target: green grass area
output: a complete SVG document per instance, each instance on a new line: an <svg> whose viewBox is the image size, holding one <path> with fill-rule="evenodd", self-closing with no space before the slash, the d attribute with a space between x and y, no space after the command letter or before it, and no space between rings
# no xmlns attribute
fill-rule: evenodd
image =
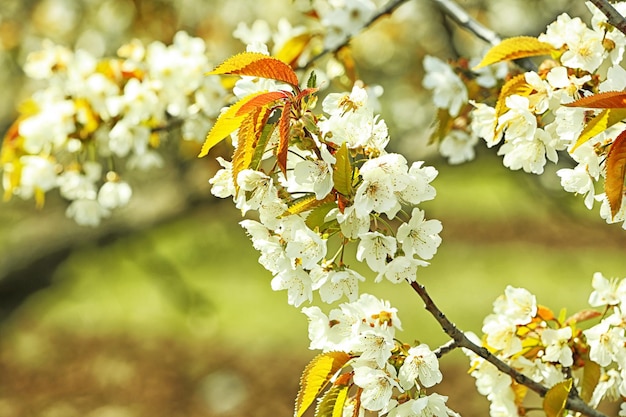
<svg viewBox="0 0 626 417"><path fill-rule="evenodd" d="M142 234L122 238L110 245L86 247L75 252L57 271L54 284L31 298L21 309L18 316L38 317L44 325L62 326L83 332L118 331L149 335L156 334L208 341L222 345L251 346L260 351L273 349L303 351L308 345L306 319L299 311L286 303L286 292L272 292L269 283L272 277L257 264L257 255L239 225L239 213L226 201ZM617 226L608 226L597 220L597 212L582 213L580 200L555 203L523 176L507 171L496 158L483 158L483 162L459 167L443 167L435 183L439 198L424 205L428 217L440 218L444 223L443 244L429 267L421 269L418 275L442 310L463 329L479 332L483 318L490 312L493 300L509 285L525 287L537 295L539 303L558 311L564 306L571 312L584 307L591 288L591 275L598 270L609 276L624 276L626 269L622 246L626 233ZM434 346L447 340L408 285L366 282L361 289L389 300L397 307L405 330L400 337L409 343L416 339ZM601 227L608 237L596 245L585 240L584 230L592 231Z"/></svg>

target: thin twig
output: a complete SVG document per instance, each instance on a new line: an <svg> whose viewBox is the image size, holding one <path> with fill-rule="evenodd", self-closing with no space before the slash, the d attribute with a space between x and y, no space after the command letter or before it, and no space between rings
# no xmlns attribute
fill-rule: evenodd
<svg viewBox="0 0 626 417"><path fill-rule="evenodd" d="M623 33L626 34L626 19L606 0L590 0L607 18L609 23Z"/></svg>
<svg viewBox="0 0 626 417"><path fill-rule="evenodd" d="M451 340L446 343L435 350L433 351L437 357L437 358L441 358L441 357L459 347L456 342L455 340Z"/></svg>
<svg viewBox="0 0 626 417"><path fill-rule="evenodd" d="M409 0L390 0L386 5L379 10L366 21L360 29L353 33L347 34L344 40L335 45L326 48L316 55L311 58L304 67L305 68L325 55L330 53L334 54L349 43L354 37L369 27L381 17L392 14L398 7Z"/></svg>
<svg viewBox="0 0 626 417"><path fill-rule="evenodd" d="M460 26L464 28L477 37L493 46L498 45L502 39L497 33L483 25L468 14L465 10L452 0L432 0L444 14L448 16ZM522 68L528 71L536 71L537 67L529 58L524 58L513 61Z"/></svg>
<svg viewBox="0 0 626 417"><path fill-rule="evenodd" d="M425 308L435 319L447 335L452 338L457 347L466 348L495 366L499 370L512 378L518 383L525 386L543 397L548 393L548 388L514 369L491 353L485 348L475 344L460 330L454 325L436 305L426 290L425 287L417 282L412 282L411 286L424 302ZM570 393L566 403L566 409L591 417L607 417L607 416L592 408L574 393Z"/></svg>

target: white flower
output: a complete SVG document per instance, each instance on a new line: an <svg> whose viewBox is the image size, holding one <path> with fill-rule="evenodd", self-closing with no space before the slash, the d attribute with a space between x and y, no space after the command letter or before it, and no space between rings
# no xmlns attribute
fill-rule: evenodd
<svg viewBox="0 0 626 417"><path fill-rule="evenodd" d="M498 151L498 155L504 155L503 164L510 169L515 170L522 168L525 172L539 174L543 173L546 162L546 155L552 162L556 162L558 157L555 148L551 142L552 138L544 129L538 128L534 129L535 135L532 139L524 138L512 139L501 146Z"/></svg>
<svg viewBox="0 0 626 417"><path fill-rule="evenodd" d="M287 242L285 252L289 258L297 260L297 264L301 264L303 268L309 270L313 268L319 261L323 259L326 254L327 249L326 244L326 240L321 238L321 236L304 225L301 229L295 230L293 234Z"/></svg>
<svg viewBox="0 0 626 417"><path fill-rule="evenodd" d="M425 220L424 215L424 211L418 208L414 208L411 214L411 217L408 223L404 223L400 225L397 231L397 240L401 243L403 251L409 256L416 254L423 259L430 259L433 257L441 243L441 238L439 234L442 230L442 223L438 220Z"/></svg>
<svg viewBox="0 0 626 417"><path fill-rule="evenodd" d="M461 108L468 100L468 93L464 83L448 64L435 57L426 55L424 58L424 68L426 72L422 83L424 87L433 91L433 102L437 107L447 109L451 116L456 117L459 113Z"/></svg>
<svg viewBox="0 0 626 417"><path fill-rule="evenodd" d="M501 351L501 355L505 357L509 357L521 351L522 349L522 341L516 334L517 329L515 324L506 318L500 315L492 314L485 318L482 330L487 336L486 342L491 347L497 350Z"/></svg>
<svg viewBox="0 0 626 417"><path fill-rule="evenodd" d="M89 178L88 176L77 171L72 170L62 173L58 178L58 183L60 194L65 198L71 200L82 199L80 198L94 199L96 195L96 187L93 179Z"/></svg>
<svg viewBox="0 0 626 417"><path fill-rule="evenodd" d="M595 190L593 180L584 166L579 164L573 169L565 168L561 169L556 172L561 179L561 185L565 191L585 195L584 205L589 209L591 209L593 205L595 194Z"/></svg>
<svg viewBox="0 0 626 417"><path fill-rule="evenodd" d="M359 216L355 207L356 206L350 206L345 208L343 214L337 209L331 214L336 214L336 218L340 226L342 234L349 239L355 239L360 235L369 231L370 225L370 220L369 213L364 216ZM329 213L330 218L331 213Z"/></svg>
<svg viewBox="0 0 626 417"><path fill-rule="evenodd" d="M439 369L439 365L437 357L430 349L427 344L421 344L417 346L410 348L408 354L399 370L398 375L400 383L404 390L410 390L418 379L420 383L423 387L431 387L441 382L443 377Z"/></svg>
<svg viewBox="0 0 626 417"><path fill-rule="evenodd" d="M354 374L353 379L355 384L363 389L361 396L361 403L363 408L372 411L377 411L383 409L389 402L393 393L393 388L400 388L398 384L395 380L395 371L392 366L388 366L384 369L378 369L365 366L359 366L354 369Z"/></svg>
<svg viewBox="0 0 626 417"><path fill-rule="evenodd" d="M339 299L345 294L350 302L356 301L358 294L358 281L365 281L365 278L357 272L348 268L337 271L325 271L321 266L316 266L311 272L311 277L314 283L312 288L318 290L322 301L327 303L331 303Z"/></svg>
<svg viewBox="0 0 626 417"><path fill-rule="evenodd" d="M446 406L447 397L436 393L434 393L427 396L421 397L415 400L412 407L415 416L426 417L447 417L449 416L460 417L459 414L453 411Z"/></svg>
<svg viewBox="0 0 626 417"><path fill-rule="evenodd" d="M94 199L76 199L66 208L66 216L75 220L78 225L85 226L90 226L94 227L99 225L103 217L107 217L110 213L107 209L103 207Z"/></svg>
<svg viewBox="0 0 626 417"><path fill-rule="evenodd" d="M132 195L132 190L129 184L123 181L108 181L102 185L98 193L97 199L101 206L107 209L113 209L122 207L128 204Z"/></svg>
<svg viewBox="0 0 626 417"><path fill-rule="evenodd" d="M236 189L233 181L232 168L232 163L221 157L217 157L216 160L222 167L208 182L212 185L211 192L214 196L221 198L226 198L235 195Z"/></svg>
<svg viewBox="0 0 626 417"><path fill-rule="evenodd" d="M23 198L27 199L32 197L36 191L42 192L46 192L54 188L57 184L57 174L54 162L48 158L34 155L27 155L19 157L22 165L22 170L20 178L20 184L19 195Z"/></svg>
<svg viewBox="0 0 626 417"><path fill-rule="evenodd" d="M305 301L312 301L312 287L311 279L306 271L303 270L301 266L297 266L293 269L283 269L272 279L271 286L274 291L282 290L286 289L288 292L288 304L298 307Z"/></svg>
<svg viewBox="0 0 626 417"><path fill-rule="evenodd" d="M619 280L615 278L609 279L605 278L602 273L598 272L593 274L592 283L594 290L590 295L588 302L592 307L596 307L608 305L616 305L626 298L626 280L624 279Z"/></svg>
<svg viewBox="0 0 626 417"><path fill-rule="evenodd" d="M500 296L494 303L494 311L496 315L501 315L513 323L522 325L530 322L537 312L537 308L536 297L526 289L509 286L506 287L504 296Z"/></svg>
<svg viewBox="0 0 626 417"><path fill-rule="evenodd" d="M391 356L391 351L395 346L393 338L393 333L380 328L375 328L366 330L360 332L351 345L351 351L360 353L359 359L363 361L374 361L379 368L384 368L387 361Z"/></svg>
<svg viewBox="0 0 626 417"><path fill-rule="evenodd" d="M464 162L473 160L475 156L474 148L478 141L478 136L471 135L463 130L452 130L444 137L439 146L439 150L442 156L447 157L450 164L459 164Z"/></svg>
<svg viewBox="0 0 626 417"><path fill-rule="evenodd" d="M617 356L619 352L624 350L624 344L626 340L624 337L624 328L610 327L608 320L603 321L589 329L583 331L584 334L590 347L589 358L601 366L608 366Z"/></svg>
<svg viewBox="0 0 626 417"><path fill-rule="evenodd" d="M321 200L328 195L334 186L333 179L333 165L336 161L336 158L332 156L324 144L320 148L322 159L307 159L296 164L294 168L295 181L302 186L312 186L312 189L315 193L317 199Z"/></svg>
<svg viewBox="0 0 626 417"><path fill-rule="evenodd" d="M409 256L398 256L389 262L381 273L376 277L375 282L380 282L383 276L384 277L393 283L410 282L414 282L416 279L417 268L421 266L429 266L428 262L416 259Z"/></svg>
<svg viewBox="0 0 626 417"><path fill-rule="evenodd" d="M566 327L559 329L546 329L542 332L541 337L542 343L546 346L544 355L542 356L542 360L548 362L559 362L565 367L570 367L573 363L573 357L572 350L569 348L568 343L572 336L572 327Z"/></svg>
<svg viewBox="0 0 626 417"><path fill-rule="evenodd" d="M359 245L358 243L356 258L361 262L365 260L370 269L376 272L382 272L385 270L387 258L393 258L397 248L397 243L395 238L391 236L386 236L378 232L368 232L361 235Z"/></svg>
<svg viewBox="0 0 626 417"><path fill-rule="evenodd" d="M471 121L471 130L473 135L483 139L488 147L491 148L500 142L502 135L496 135L497 120L496 115L495 108L483 103L478 103L474 101L470 101L470 104L475 107L470 113Z"/></svg>
<svg viewBox="0 0 626 417"><path fill-rule="evenodd" d="M604 81L600 83L599 90L600 92L617 91L622 91L626 89L626 70L620 65L614 65L608 69L606 77Z"/></svg>
<svg viewBox="0 0 626 417"><path fill-rule="evenodd" d="M257 19L249 26L244 22L239 22L236 28L233 32L233 37L240 40L246 45L258 42L264 44L268 42L271 36L271 30L268 23L265 20Z"/></svg>

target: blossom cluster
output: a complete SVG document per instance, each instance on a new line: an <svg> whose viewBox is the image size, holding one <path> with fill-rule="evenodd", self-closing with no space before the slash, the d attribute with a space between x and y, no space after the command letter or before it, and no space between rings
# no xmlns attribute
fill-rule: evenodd
<svg viewBox="0 0 626 417"><path fill-rule="evenodd" d="M590 306L604 308L603 312L588 310L575 314L568 318L555 316L549 309L538 305L535 296L525 289L508 286L503 294L493 303L493 313L484 319L482 341L471 334L476 344L485 346L495 355L514 369L548 388L573 376L579 393L584 383L589 384L584 390L592 389L589 405L595 409L604 398L614 401L626 395L626 338L624 334L625 319L622 312L622 304L626 299L626 280L608 279L598 272L593 275L592 285L594 289L589 298ZM470 351L466 351L471 361L471 374L475 377L478 391L491 401L490 412L492 416L505 415L509 416L524 415L521 407L526 393L513 378L501 372L492 364ZM600 367L600 375L595 384L589 381L583 382L582 374L575 373L590 367L590 361ZM579 325L584 321L593 319L603 314L602 321L583 331Z"/></svg>
<svg viewBox="0 0 626 417"><path fill-rule="evenodd" d="M44 84L21 108L21 115L4 138L1 159L5 197L18 196L25 199L35 198L39 206L43 205L45 193L57 189L62 197L70 201L66 214L79 224L95 226L113 210L126 205L132 196L131 186L121 178L126 170L144 170L161 166L164 160L157 150L165 129L172 124L180 123L183 139L201 141L224 102L225 91L219 82L204 75L212 66L206 54L204 41L179 31L170 46L155 41L145 46L137 39L121 47L116 58L99 59L82 50L74 52L64 47L46 42L43 49L30 55L24 67L26 75Z"/></svg>
<svg viewBox="0 0 626 417"><path fill-rule="evenodd" d="M427 394L424 389L429 388L441 382L442 378L436 354L425 344L420 344L413 347L396 342L395 329L401 330L401 324L395 308L371 295L363 294L355 301L341 304L339 308L331 310L328 316L317 306L302 308L309 319L309 336L311 340L311 349L319 349L325 352L341 351L350 353L353 357L350 364L354 384L362 389L359 399L360 406L364 409L394 416L414 415L419 416L451 416L458 415L445 405L447 397L435 393ZM344 409L353 412L356 401L352 397Z"/></svg>
<svg viewBox="0 0 626 417"><path fill-rule="evenodd" d="M322 103L323 115L312 113L314 99L307 103L293 102L290 106L299 108L291 122L285 169L281 169L273 151L286 139L274 125L263 151L262 161L256 166L242 167L234 160L246 145L241 136L243 128L231 134L235 148L233 161L218 158L222 167L210 181L213 194L222 198L230 198L247 218L241 222L260 254L259 261L273 276L271 285L274 290L286 290L288 303L297 307L306 302L315 302L314 293L325 303L348 300L327 317L318 306L303 309L310 321L311 348L326 351L342 351L354 356L352 382L363 389L359 404L364 410L389 411L396 406L399 395L406 409L407 393L416 383L420 372L424 373L420 380L423 387L429 387L440 381L436 357L425 345L411 348L395 342L394 331L401 326L392 307L370 295L359 293L359 282L364 282L367 268L376 282L386 280L395 283L415 281L418 268L427 266L440 244L441 222L427 218L419 203L435 198L435 190L431 183L438 172L421 161L410 164L402 155L385 151L389 138L386 124L372 109L367 89L357 82L351 92L327 94ZM256 81L245 75L235 86L241 92L254 95L254 88L267 88L278 91L289 87L277 82ZM410 403L416 409L445 409L444 397L432 396L430 401L414 399ZM356 264L359 268L350 267L350 256Z"/></svg>
<svg viewBox="0 0 626 417"><path fill-rule="evenodd" d="M604 179L603 163L614 137L625 128L621 121L582 144L576 142L590 117L600 111L565 106L582 97L601 92L620 91L626 89L626 72L621 65L626 45L626 36L608 24L604 15L592 3L586 3L592 14L590 27L577 17L561 14L537 39L553 48L552 57L540 63L538 70L517 74L516 69L503 63L473 71L466 62L451 65L433 57L426 57L424 64L426 74L423 85L434 92L434 104L446 114L440 118L440 126L447 126L440 134L440 151L452 164L474 159L474 148L481 138L488 148L499 146L497 153L503 157L503 164L513 170L521 169L528 173L543 174L547 161L557 162L562 151L567 151L573 166L560 169L556 172L565 191L583 195L585 205L591 210L595 200L601 201L600 215L608 222L620 222L625 220L624 208L612 216L605 193L597 193L595 184ZM626 12L625 4L619 3L614 6L621 12Z"/></svg>

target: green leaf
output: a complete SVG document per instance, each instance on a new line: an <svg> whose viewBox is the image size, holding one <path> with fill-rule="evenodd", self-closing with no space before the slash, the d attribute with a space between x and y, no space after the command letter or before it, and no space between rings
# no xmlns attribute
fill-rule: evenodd
<svg viewBox="0 0 626 417"><path fill-rule="evenodd" d="M347 353L341 352L328 352L317 355L306 367L302 375L300 383L300 388L296 400L294 415L296 417L301 417L318 396L338 370L342 368L351 358Z"/></svg>
<svg viewBox="0 0 626 417"><path fill-rule="evenodd" d="M572 380L571 378L556 384L547 392L543 402L543 408L547 417L558 417L562 416L565 409L566 402L570 391L572 387Z"/></svg>
<svg viewBox="0 0 626 417"><path fill-rule="evenodd" d="M621 208L624 192L624 179L626 175L626 131L623 131L616 137L611 146L606 159L606 175L604 183L604 188L610 207L613 218Z"/></svg>
<svg viewBox="0 0 626 417"><path fill-rule="evenodd" d="M258 170L260 165L268 143L277 124L271 123L266 123L262 130L261 135L258 141L254 150L254 155L253 155L249 165L251 169Z"/></svg>
<svg viewBox="0 0 626 417"><path fill-rule="evenodd" d="M581 145L583 144L593 137L621 121L626 117L626 109L620 109L606 109L589 121L581 133L577 141L571 151L572 152Z"/></svg>
<svg viewBox="0 0 626 417"><path fill-rule="evenodd" d="M328 228L329 223L336 223L336 220L332 222L326 222L325 219L327 215L333 208L337 208L337 205L333 198L333 200L323 203L313 209L306 218L305 223L311 230L319 229L320 231Z"/></svg>
<svg viewBox="0 0 626 417"><path fill-rule="evenodd" d="M600 379L601 375L601 369L600 365L588 359L585 362L583 373L581 393L581 397L584 401L588 403L591 399L593 393Z"/></svg>
<svg viewBox="0 0 626 417"><path fill-rule="evenodd" d="M343 409L347 396L349 388L349 385L334 385L321 397L315 411L315 417L342 417L343 413Z"/></svg>
<svg viewBox="0 0 626 417"><path fill-rule="evenodd" d="M353 193L353 186L352 182L353 178L353 168L351 163L349 151L345 142L344 142L334 155L336 159L333 174L334 187L338 192L345 196L350 197Z"/></svg>

